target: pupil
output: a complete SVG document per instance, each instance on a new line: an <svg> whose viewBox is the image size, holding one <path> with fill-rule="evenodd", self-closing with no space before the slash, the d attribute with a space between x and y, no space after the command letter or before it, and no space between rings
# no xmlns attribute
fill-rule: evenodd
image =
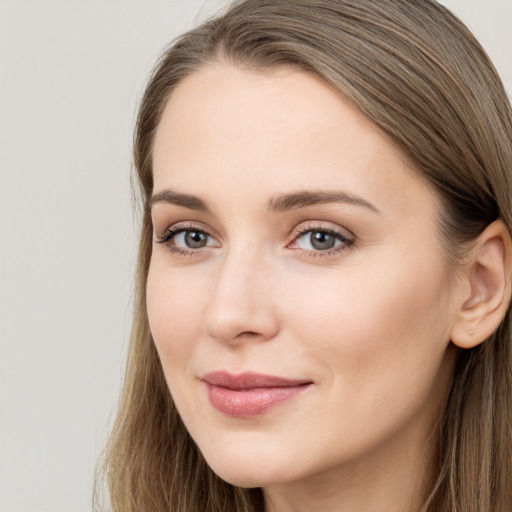
<svg viewBox="0 0 512 512"><path fill-rule="evenodd" d="M325 250L333 248L335 244L335 238L331 235L327 233L318 231L314 231L311 235L311 243L314 248L320 250Z"/></svg>
<svg viewBox="0 0 512 512"><path fill-rule="evenodd" d="M189 231L185 235L185 242L188 247L193 248L200 248L206 246L206 236L203 232Z"/></svg>

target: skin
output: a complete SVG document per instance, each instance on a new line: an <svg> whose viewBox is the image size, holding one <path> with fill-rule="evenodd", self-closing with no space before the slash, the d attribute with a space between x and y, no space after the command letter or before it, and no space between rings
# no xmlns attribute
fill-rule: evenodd
<svg viewBox="0 0 512 512"><path fill-rule="evenodd" d="M436 195L420 178L409 161L391 141L332 88L311 74L285 69L265 73L246 71L218 62L189 75L170 96L156 135L154 150L154 193L161 198L151 206L155 240L148 277L147 298L150 326L173 399L186 426L211 467L221 477L234 485L264 487L267 511L411 512L420 508L425 488L433 434L452 378L456 351L449 338L467 289L451 277L438 236ZM249 418L231 418L211 406L202 375L218 369L235 374L250 371L293 379L308 379L313 383L303 394L264 414ZM306 191L343 192L359 198L372 206L342 200L271 212L267 204L278 195ZM351 242L338 239L334 251L317 250L310 242L310 230L334 229ZM187 248L184 232L162 243L158 242L172 226L206 233L206 247ZM167 190L200 198L210 211L174 204L161 195Z"/></svg>

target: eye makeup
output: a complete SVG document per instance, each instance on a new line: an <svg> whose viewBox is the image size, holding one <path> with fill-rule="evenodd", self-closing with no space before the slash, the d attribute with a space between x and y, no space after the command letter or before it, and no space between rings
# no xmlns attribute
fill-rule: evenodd
<svg viewBox="0 0 512 512"><path fill-rule="evenodd" d="M300 226L294 230L291 239L286 248L299 251L307 257L327 257L342 253L353 246L355 239L353 235L331 226L326 226L319 222L310 222ZM200 254L204 255L204 251L221 247L221 243L202 226L191 222L183 222L169 227L157 238L156 242L166 247L170 252L180 256L192 256Z"/></svg>

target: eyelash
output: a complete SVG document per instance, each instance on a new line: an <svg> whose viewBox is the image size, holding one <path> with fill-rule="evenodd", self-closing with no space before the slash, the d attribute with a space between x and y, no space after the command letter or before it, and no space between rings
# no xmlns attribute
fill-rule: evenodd
<svg viewBox="0 0 512 512"><path fill-rule="evenodd" d="M323 226L316 224L308 224L298 228L298 229L293 232L292 237L292 241L288 245L289 247L292 243L296 243L298 239L308 233L316 232L323 233L330 235L341 242L341 245L334 247L330 249L322 250L295 249L300 251L310 257L326 257L341 253L351 248L355 242L354 238L348 236L343 232L332 227Z"/></svg>
<svg viewBox="0 0 512 512"><path fill-rule="evenodd" d="M203 233L209 237L211 236L203 229L196 225L187 223L185 224L179 224L169 228L157 239L157 243L166 246L169 251L180 256L195 256L199 249L193 250L189 250L178 247L173 244L174 237L183 232L192 231Z"/></svg>
<svg viewBox="0 0 512 512"><path fill-rule="evenodd" d="M315 224L309 224L300 227L293 232L291 242L287 243L287 248L294 243L302 236L311 232L318 232L330 235L341 242L341 245L325 250L312 250L297 248L293 250L298 250L309 257L326 257L343 252L351 248L355 242L354 238L348 236L342 232L332 227L328 227ZM180 256L185 256L194 257L201 249L192 249L188 250L177 246L173 244L174 238L179 234L188 231L194 231L202 233L208 237L212 237L207 231L196 225L192 224L179 224L169 228L157 239L157 243L166 246L169 251Z"/></svg>

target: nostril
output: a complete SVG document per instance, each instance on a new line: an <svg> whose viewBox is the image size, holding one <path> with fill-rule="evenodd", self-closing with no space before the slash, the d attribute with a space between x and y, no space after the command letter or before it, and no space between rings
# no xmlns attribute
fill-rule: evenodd
<svg viewBox="0 0 512 512"><path fill-rule="evenodd" d="M240 343L247 342L252 343L272 339L280 329L275 309L267 300L263 300L260 295L254 293L248 294L238 290L237 286L232 286L230 279L225 281L217 284L214 295L210 301L203 317L203 326L206 334L211 338L222 343Z"/></svg>
<svg viewBox="0 0 512 512"><path fill-rule="evenodd" d="M261 334L253 331L243 331L245 332L241 332L237 337L242 337L247 336L245 337L250 337L255 338L253 337L261 336Z"/></svg>

